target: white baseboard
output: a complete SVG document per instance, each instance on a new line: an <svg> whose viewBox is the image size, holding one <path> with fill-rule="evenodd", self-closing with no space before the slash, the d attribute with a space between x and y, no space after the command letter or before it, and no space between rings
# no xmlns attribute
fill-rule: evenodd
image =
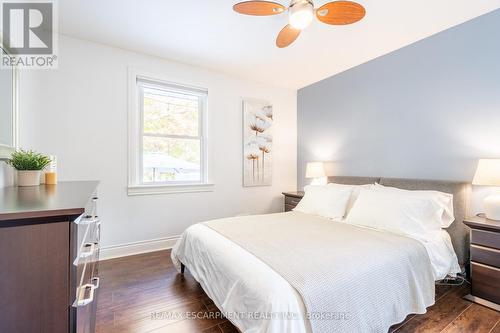
<svg viewBox="0 0 500 333"><path fill-rule="evenodd" d="M151 252L168 249L172 248L180 236L171 236L173 237L168 237L137 242L130 243L104 247L100 249L99 261L105 260L138 254Z"/></svg>

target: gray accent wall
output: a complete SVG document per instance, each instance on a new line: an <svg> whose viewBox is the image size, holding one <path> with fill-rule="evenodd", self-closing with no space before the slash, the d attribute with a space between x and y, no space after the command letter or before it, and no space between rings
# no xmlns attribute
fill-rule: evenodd
<svg viewBox="0 0 500 333"><path fill-rule="evenodd" d="M396 177L471 181L479 157L500 157L500 9L492 12L304 88L298 90L298 184L299 188L310 181L304 178L306 161L327 161L328 173L335 175Z"/></svg>

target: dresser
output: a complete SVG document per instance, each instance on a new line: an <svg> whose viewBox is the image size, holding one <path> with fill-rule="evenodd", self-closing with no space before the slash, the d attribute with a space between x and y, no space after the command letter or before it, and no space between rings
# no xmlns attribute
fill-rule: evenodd
<svg viewBox="0 0 500 333"><path fill-rule="evenodd" d="M96 191L98 182L62 182L56 185L45 185L29 187L9 187L0 189L0 332L25 333L94 333L97 296L99 285L98 269L100 230L101 223L97 214L97 201Z"/></svg>
<svg viewBox="0 0 500 333"><path fill-rule="evenodd" d="M304 196L304 192L300 191L296 191L292 192L281 192L284 196L284 211L287 212L293 210L303 197Z"/></svg>
<svg viewBox="0 0 500 333"><path fill-rule="evenodd" d="M471 261L470 265L471 285L471 294L466 296L467 299L500 311L500 221L489 220L483 217L477 216L464 219L464 223L470 227L470 255Z"/></svg>

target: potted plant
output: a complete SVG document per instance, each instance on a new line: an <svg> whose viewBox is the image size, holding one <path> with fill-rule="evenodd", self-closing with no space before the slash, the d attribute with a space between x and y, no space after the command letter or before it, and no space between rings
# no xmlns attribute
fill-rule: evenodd
<svg viewBox="0 0 500 333"><path fill-rule="evenodd" d="M41 172L51 161L49 157L33 151L32 150L26 151L21 149L16 151L11 154L11 158L8 160L8 164L17 170L18 178L18 186L37 186L40 184L40 180Z"/></svg>

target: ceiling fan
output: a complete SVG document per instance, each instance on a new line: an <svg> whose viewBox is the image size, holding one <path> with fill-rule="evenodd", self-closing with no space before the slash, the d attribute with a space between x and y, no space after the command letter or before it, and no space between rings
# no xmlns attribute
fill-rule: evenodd
<svg viewBox="0 0 500 333"><path fill-rule="evenodd" d="M362 19L365 15L365 8L361 5L357 3L349 1L335 1L327 3L316 9L314 7L312 0L292 0L288 8L278 3L267 1L256 0L252 1L246 1L238 3L233 6L233 10L241 14L259 16L267 16L279 14L289 10L289 23L280 32L277 37L276 42L277 47L282 48L287 47L297 39L301 31L307 27L312 22L314 15L323 23L334 25L345 25L354 23Z"/></svg>

